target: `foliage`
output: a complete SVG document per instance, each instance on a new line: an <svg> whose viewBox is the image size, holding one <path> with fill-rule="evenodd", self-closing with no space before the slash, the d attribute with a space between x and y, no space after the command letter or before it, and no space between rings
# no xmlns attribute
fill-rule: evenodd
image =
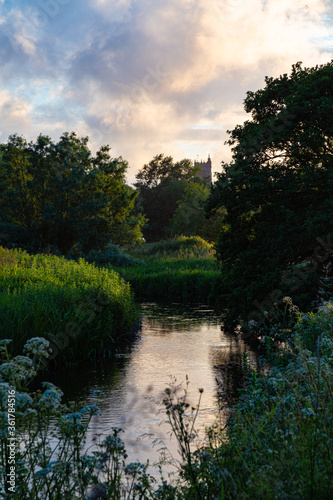
<svg viewBox="0 0 333 500"><path fill-rule="evenodd" d="M154 157L149 164L145 164L136 177L137 181L136 186L140 189L149 189L157 187L160 185L166 185L175 180L177 181L182 180L191 180L195 175L199 171L200 167L194 167L192 161L188 159L184 159L178 162L174 163L172 157L159 154Z"/></svg>
<svg viewBox="0 0 333 500"><path fill-rule="evenodd" d="M193 256L202 257L208 257L213 255L214 253L212 245L199 236L186 236L182 235L177 237L172 238L153 243L147 243L136 249L131 250L137 255L145 256L150 255L155 256L171 254L174 255L180 252L185 253L187 252Z"/></svg>
<svg viewBox="0 0 333 500"><path fill-rule="evenodd" d="M14 500L25 499L36 500L42 498L46 500L108 498L129 500L136 498L152 498L151 491L155 481L147 472L148 464L134 463L126 464L127 454L123 443L119 436L121 429L113 428L112 434L103 440L99 440L94 450L84 450L88 426L93 416L100 414L96 405L87 405L81 408L67 407L61 401L63 394L61 390L49 382L42 383L43 389L32 394L27 393L27 387L37 371L36 361L43 365L48 356L48 341L42 338L33 338L25 347L27 355L10 358L7 350L8 340L0 341L2 360L0 367L0 409L1 430L0 439L0 494ZM15 492L5 491L8 487L9 461L9 445L13 443L10 435L15 432L15 467L16 477ZM7 403L9 396L15 410L15 431L10 430L7 421Z"/></svg>
<svg viewBox="0 0 333 500"><path fill-rule="evenodd" d="M290 75L285 74L276 79L265 77L266 87L256 92L248 92L245 101L245 109L252 117L231 131L228 143L232 147L233 157L230 164L223 164L224 172L220 174L210 197L209 210L213 211L219 207L225 207L227 214L223 230L216 246L217 256L222 265L222 286L227 308L234 317L238 315L240 302L244 313L250 311L254 300L261 301L274 289L279 288L286 295L290 295L302 309L309 306L315 295L318 284L315 268L305 276L304 281L298 287L283 279L284 273L289 272L294 266L308 261L317 250L318 240L333 231L332 202L333 168L333 98L333 62L324 65L303 69L300 63L295 64ZM332 251L331 246L326 253L323 248L318 252L316 266L320 269L324 254L328 258Z"/></svg>
<svg viewBox="0 0 333 500"><path fill-rule="evenodd" d="M35 143L29 143L22 137L15 135L9 137L7 144L0 144L0 232L7 235L5 242L8 247L18 246L33 251L40 251L50 246L57 248L64 255L77 243L86 253L93 249L103 249L111 238L114 244L134 243L142 237L140 229L146 220L138 212L136 205L137 192L125 185L125 173L129 164L121 158L111 159L108 146L103 146L93 157L87 145L88 138L79 138L73 133L63 133L58 143L54 143L48 136L39 135Z"/></svg>
<svg viewBox="0 0 333 500"><path fill-rule="evenodd" d="M115 267L116 271L129 283L137 298L147 300L170 300L174 302L195 303L201 302L207 304L216 302L215 288L219 278L219 271L214 258L214 253L211 245L198 236L188 237L181 236L177 238L150 244L146 243L137 249L133 250L133 254L139 256L145 262L145 266Z"/></svg>
<svg viewBox="0 0 333 500"><path fill-rule="evenodd" d="M183 461L183 477L186 482L181 484L183 498L202 499L224 498L229 499L297 499L301 498L318 499L333 497L333 467L332 456L333 434L333 396L332 387L333 365L333 324L332 303L328 303L316 314L299 314L296 333L289 337L288 343L270 361L271 367L258 375L244 358L244 364L247 374L247 380L240 398L233 408L225 429L218 422L207 430L208 444L200 447L192 455L190 460ZM183 428L187 420L184 406L178 409L178 420L184 418L184 423L175 427L175 432L184 436Z"/></svg>
<svg viewBox="0 0 333 500"><path fill-rule="evenodd" d="M188 183L182 197L178 202L177 207L172 219L172 226L171 231L175 234L183 234L188 236L193 235L198 235L210 242L216 241L222 228L225 215L225 210L221 208L217 209L215 213L208 219L205 210L205 205L210 192L210 188L198 178L198 181Z"/></svg>
<svg viewBox="0 0 333 500"><path fill-rule="evenodd" d="M155 156L148 165L146 163L136 176L137 181L135 185L139 190L139 200L143 210L148 219L148 223L144 229L144 235L147 240L152 241L168 236L171 229L171 220L176 209L177 203L181 198L185 190L188 181L192 180L198 172L201 167L195 167L191 161L187 159L174 163L172 157L161 154Z"/></svg>
<svg viewBox="0 0 333 500"><path fill-rule="evenodd" d="M102 251L92 250L87 254L82 253L84 252L79 251L75 248L68 254L67 258L77 260L81 258L85 259L88 263L103 264L109 264L112 266L121 266L142 265L143 262L122 252L117 246L110 244Z"/></svg>
<svg viewBox="0 0 333 500"><path fill-rule="evenodd" d="M326 351L326 347L324 347L327 343L331 342L333 338L333 302L328 302L320 307L317 313L302 314L299 319L296 330L299 338L303 346L314 354L316 354L320 351Z"/></svg>
<svg viewBox="0 0 333 500"><path fill-rule="evenodd" d="M0 247L0 302L1 338L9 338L13 340L12 344L13 352L17 354L29 337L46 336L52 343L56 362L74 362L86 359L90 353L96 355L114 351L122 335L128 334L136 321L137 315L129 285L124 282L115 271L97 268L81 259L77 262L54 256L38 255L32 256L21 250L7 250Z"/></svg>

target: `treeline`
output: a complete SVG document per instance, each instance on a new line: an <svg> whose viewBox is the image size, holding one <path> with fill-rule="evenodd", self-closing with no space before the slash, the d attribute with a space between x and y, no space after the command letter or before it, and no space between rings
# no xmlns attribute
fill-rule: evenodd
<svg viewBox="0 0 333 500"><path fill-rule="evenodd" d="M154 157L152 161L144 166L137 175L135 185L139 192L138 200L148 220L143 229L144 236L147 240L152 242L178 235L193 236L199 236L211 243L217 240L225 215L224 207L219 208L212 214L207 214L206 207L210 192L210 181L199 178L200 167L194 166L192 160L184 159L175 163L172 157L161 154Z"/></svg>
<svg viewBox="0 0 333 500"><path fill-rule="evenodd" d="M103 249L111 241L118 244L136 243L142 236L141 229L145 221L144 216L138 210L136 200L138 193L125 183L125 174L129 164L121 158L111 158L108 146L102 146L94 157L87 146L88 138L78 138L75 133L64 133L58 142L54 142L47 136L40 135L35 142L28 143L25 139L16 135L10 136L7 143L0 146L0 232L2 236L2 243L9 247L20 247L33 252L46 251L67 255L69 251L77 250L87 253L94 249Z"/></svg>
<svg viewBox="0 0 333 500"><path fill-rule="evenodd" d="M102 146L94 157L87 146L88 137L80 138L73 132L63 134L58 142L53 142L50 137L40 135L35 142L29 142L17 135L10 136L7 143L0 145L0 227L1 243L9 248L20 247L32 252L46 251L69 256L86 256L93 251L105 251L109 245L135 245L143 241L143 237L150 242L178 234L199 235L210 241L216 240L224 213L222 208L208 220L205 213L205 205L211 187L197 176L198 170L190 160L185 159L175 164L171 156L158 155L137 174L136 189L126 184L125 175L129 164L121 158L111 158L109 146Z"/></svg>

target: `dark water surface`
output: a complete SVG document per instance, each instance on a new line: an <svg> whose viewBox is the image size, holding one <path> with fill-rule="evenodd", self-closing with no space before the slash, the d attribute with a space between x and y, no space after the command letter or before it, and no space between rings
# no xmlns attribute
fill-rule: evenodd
<svg viewBox="0 0 333 500"><path fill-rule="evenodd" d="M87 365L79 370L74 370L54 381L61 387L65 394L66 401L81 401L85 404L96 404L96 399L92 396L95 390L103 391L106 397L98 402L97 406L101 409L101 416L95 416L90 426L88 447L94 444L97 433L105 437L110 434L112 427L120 427L125 431L121 436L125 443L128 454L128 461L146 461L148 457L151 463L158 460L161 443L165 443L174 458L179 458L175 438L170 439L170 426L165 423L166 417L163 411L164 390L174 380L185 388L186 375L189 380L189 397L191 404L196 405L199 395L198 388L204 388L197 424L198 428L214 422L221 406L227 406L229 400L235 397L241 377L242 354L247 351L248 357L256 369L257 359L256 353L241 340L234 336L226 335L221 329L219 316L205 306L186 308L175 305L146 304L142 304L142 326L137 337L118 359L98 361L95 365ZM226 417L226 409L218 417L223 421Z"/></svg>

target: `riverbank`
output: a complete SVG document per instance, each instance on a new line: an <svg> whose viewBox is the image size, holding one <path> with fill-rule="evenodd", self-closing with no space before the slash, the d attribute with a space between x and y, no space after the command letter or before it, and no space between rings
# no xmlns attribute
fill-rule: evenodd
<svg viewBox="0 0 333 500"><path fill-rule="evenodd" d="M46 382L43 392L29 393L28 385L38 368L48 362L50 346L57 362L93 357L116 349L119 339L128 332L136 317L136 311L129 285L112 269L98 268L83 261L76 262L45 255L30 256L24 252L0 249L0 260L2 337L13 341L0 341L2 363L0 369L1 433L1 478L0 493L4 491L7 471L7 449L11 440L6 419L9 394L15 394L16 428L15 435L19 443L16 458L20 466L17 470L15 493L7 498L53 499L70 490L69 498L91 498L90 493L97 483L108 498L122 499L125 490L128 498L152 498L158 500L271 499L314 499L333 498L333 317L333 303L328 302L315 313L303 314L297 312L290 299L286 298L283 318L297 318L293 325L276 324L266 327L262 357L269 357L270 368L260 375L254 371L245 354L242 361L242 372L245 376L245 384L226 424L217 423L207 429L207 442L194 452L196 429L200 407L176 386L166 388L163 405L171 430L179 445L182 462L179 477L173 481L164 477L160 486L156 486L146 464L128 464L119 429L115 429L112 436L101 441L98 453L94 457L83 450L89 423L99 412L99 391L94 394L96 404L68 407L61 403L61 390ZM144 245L136 254L144 263L122 268L123 275L132 272L133 283L142 284L142 294L157 269L161 274L161 283L152 285L162 297L167 285L176 294L178 285L187 301L197 297L199 287L194 284L201 281L194 272L192 278L192 288L178 277L203 267L203 273L218 272L212 249L198 245L192 239L191 248L178 242ZM56 461L51 441L56 437L61 459ZM216 363L222 369L228 369L227 363ZM43 332L50 332L43 340ZM175 297L167 295L170 301Z"/></svg>
<svg viewBox="0 0 333 500"><path fill-rule="evenodd" d="M77 262L50 255L32 255L20 250L8 250L0 247L0 291L1 339L8 339L12 341L9 347L11 353L19 353L28 338L35 337L45 337L50 341L51 357L57 364L78 362L91 357L109 354L116 350L119 340L130 332L138 318L138 313L130 287L115 271L98 268L82 260Z"/></svg>
<svg viewBox="0 0 333 500"><path fill-rule="evenodd" d="M209 445L188 457L184 456L184 469L185 485L182 498L210 499L217 498L240 499L324 499L333 498L333 463L332 459L333 439L333 302L328 302L320 308L316 314L299 314L296 325L288 336L281 330L285 342L269 358L271 367L265 374L257 375L244 359L244 367L247 372L246 383L241 393L241 397L234 407L226 428L226 436L218 424L208 430ZM177 432L181 435L181 426L177 425Z"/></svg>
<svg viewBox="0 0 333 500"><path fill-rule="evenodd" d="M220 279L219 267L216 261L213 246L199 237L186 237L182 236L170 240L153 243L146 243L137 248L126 249L132 256L141 260L142 264L119 266L113 267L125 280L129 282L137 300L145 300L188 303L204 303L210 305L218 304L218 294Z"/></svg>
<svg viewBox="0 0 333 500"><path fill-rule="evenodd" d="M61 404L61 391L51 384L46 383L43 392L28 394L23 381L30 377L33 359L47 355L47 346L41 338L26 344L26 355L13 359L8 356L0 371L0 389L1 401L6 401L9 394L15 393L16 437L20 444L16 451L16 459L20 466L15 477L15 493L6 497L14 499L27 498L31 500L61 498L66 490L70 499L80 498L93 499L92 492L97 490L109 498L120 500L124 498L149 498L159 500L212 500L216 498L248 500L285 499L324 499L333 497L333 463L332 459L333 439L333 333L333 303L328 303L315 314L300 315L292 334L285 338L284 346L270 355L271 368L261 375L255 373L244 355L243 366L246 373L246 381L240 398L232 409L231 415L225 426L218 421L207 429L207 443L195 449L196 426L200 412L201 391L198 392L198 404L176 385L172 385L165 390L163 404L172 432L178 443L182 462L178 477L172 480L164 475L158 487L149 472L147 463L129 463L119 429L114 429L111 436L99 440L98 451L93 455L83 450L89 423L100 412L94 404L70 407ZM6 476L7 450L10 440L9 431L4 424L1 436L1 475L0 492L4 492ZM100 403L101 391L95 391L96 404ZM58 459L51 443L56 437ZM6 343L0 342L2 350L6 354ZM4 406L0 418L7 412Z"/></svg>

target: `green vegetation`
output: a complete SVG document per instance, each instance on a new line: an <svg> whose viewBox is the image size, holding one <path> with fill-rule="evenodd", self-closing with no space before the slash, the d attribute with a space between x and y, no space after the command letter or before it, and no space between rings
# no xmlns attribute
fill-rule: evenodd
<svg viewBox="0 0 333 500"><path fill-rule="evenodd" d="M177 302L199 302L212 304L216 302L216 292L215 288L220 276L218 267L214 258L214 251L211 245L199 237L180 237L156 243L145 244L138 248L132 250L132 254L139 257L146 264L126 267L115 267L116 271L127 281L131 284L132 289L139 300L159 300Z"/></svg>
<svg viewBox="0 0 333 500"><path fill-rule="evenodd" d="M231 130L228 144L232 146L233 156L231 163L223 165L224 169L214 186L209 205L211 211L221 207L226 208L227 214L216 248L217 257L221 263L221 286L224 300L231 318L246 317L254 308L258 314L263 312L254 305L264 300L272 302L266 309L269 313L275 301L268 296L275 290L281 291L280 298L289 294L304 311L308 309L318 290L318 271L331 260L332 244L327 237L333 230L332 210L333 206L333 86L333 62L325 65L303 69L299 63L293 66L290 76L286 74L274 79L266 77L266 88L253 92L248 92L245 101L245 111L251 114L251 119Z"/></svg>
<svg viewBox="0 0 333 500"><path fill-rule="evenodd" d="M114 270L99 269L83 260L76 262L54 256L38 255L32 256L23 251L0 248L0 304L1 338L11 339L13 352L17 354L29 337L46 336L52 343L53 353L57 363L66 362L75 362L110 351L114 351L121 336L129 333L135 322L137 315L129 285L124 282Z"/></svg>
<svg viewBox="0 0 333 500"><path fill-rule="evenodd" d="M112 266L123 266L142 265L143 263L141 260L131 256L121 251L119 247L118 247L109 243L103 251L99 250L92 250L87 254L74 248L68 255L67 258L77 260L81 258L85 260L90 263L101 264L109 264Z"/></svg>
<svg viewBox="0 0 333 500"><path fill-rule="evenodd" d="M61 391L52 384L44 383L44 391L28 395L26 386L48 353L48 342L41 338L30 339L24 347L25 355L12 358L8 353L8 341L0 341L3 360L0 370L1 438L0 493L4 491L9 453L9 430L6 424L7 404L13 404L15 392L16 409L17 467L16 492L7 498L50 499L56 498L81 498L98 498L92 494L117 499L196 500L212 500L219 498L234 500L299 499L319 500L333 497L333 463L332 458L333 436L333 394L332 387L333 365L333 302L323 305L316 314L298 314L295 328L281 331L284 342L270 357L270 369L258 376L244 357L246 382L240 399L231 412L226 427L222 428L219 421L207 430L207 440L193 450L197 436L195 425L200 406L201 390L198 404L189 403L186 386L184 394L179 394L179 387L172 385L165 390L164 407L172 432L177 440L182 461L179 476L173 479L162 477L158 486L147 470L147 464L134 463L126 464L126 451L120 437L120 429L113 429L113 434L98 442L96 451L85 451L88 421L99 411L97 407L69 408L61 404ZM285 306L295 312L295 307L288 298Z"/></svg>
<svg viewBox="0 0 333 500"><path fill-rule="evenodd" d="M215 242L219 235L226 213L225 209L219 207L208 219L205 208L210 192L210 187L203 182L197 177L193 181L188 183L181 198L177 203L177 207L172 218L171 232L174 234L197 235L210 242Z"/></svg>
<svg viewBox="0 0 333 500"><path fill-rule="evenodd" d="M263 375L257 375L244 359L244 365L247 372L247 380L240 399L232 411L224 433L219 424L208 430L209 446L201 449L191 456L191 461L187 460L184 471L185 477L190 486L185 489L183 498L271 499L320 499L333 497L333 465L332 456L333 434L333 394L332 387L333 365L333 302L321 306L317 314L298 314L297 326L287 335L281 331L285 344L270 359L271 368ZM182 429L178 423L178 434Z"/></svg>
<svg viewBox="0 0 333 500"><path fill-rule="evenodd" d="M145 256L149 255L158 257L159 256L174 255L175 257L183 252L190 254L195 257L211 258L214 254L212 245L199 236L182 236L184 235L154 243L142 245L141 247L135 248L131 251L138 255Z"/></svg>
<svg viewBox="0 0 333 500"><path fill-rule="evenodd" d="M137 243L142 236L141 228L146 219L139 213L136 204L137 192L125 184L125 173L129 165L121 157L116 159L110 157L108 146L103 146L93 157L87 146L88 138L78 138L75 133L64 133L58 143L53 143L49 137L40 135L35 142L27 143L25 139L15 135L9 137L7 144L0 145L0 232L7 247L21 247L33 252L38 252L50 249L64 255L74 248L87 253L92 250L103 250L108 243L120 244Z"/></svg>
<svg viewBox="0 0 333 500"><path fill-rule="evenodd" d="M187 159L174 163L173 158L160 154L142 168L136 176L137 181L135 185L139 191L139 202L148 219L148 221L143 230L145 238L149 241L156 241L176 234L197 235L201 236L212 241L217 237L217 221L223 220L223 210L213 216L213 220L209 222L205 216L205 202L208 198L209 188L197 175L200 167L194 166L191 160Z"/></svg>
<svg viewBox="0 0 333 500"><path fill-rule="evenodd" d="M110 158L107 146L92 158L86 140L65 133L57 144L41 135L33 145L14 135L0 149L0 229L8 247L20 246L32 251L59 252L74 260L0 248L0 306L2 363L0 367L1 471L3 488L8 469L8 431L5 420L7 396L16 388L18 454L17 491L11 498L65 498L92 498L92 489L100 489L100 496L118 499L146 498L171 500L258 499L333 499L333 330L332 273L333 143L333 63L304 69L297 63L289 75L266 79L266 88L246 94L245 109L252 118L229 133L233 156L216 181L208 198L208 187L198 179L191 160L174 163L172 158L158 155L136 175L138 192L125 185L126 161ZM90 455L83 450L89 419L99 410L94 407L68 409L61 404L61 391L48 383L45 391L29 395L26 387L37 371L51 360L70 363L113 352L122 336L129 332L137 317L130 286L138 299L219 304L225 310L225 325L242 323L242 332L257 339L266 358L264 374L257 375L244 357L245 385L224 429L219 423L207 430L207 440L194 452L195 424L200 402L193 407L175 386L165 391L164 407L183 461L178 478L171 482L163 478L158 488L143 464L125 464L126 453L117 429ZM144 233L151 242L184 231L186 236L137 246L145 218L140 211L142 207L149 219ZM114 243L125 245L129 254L121 253ZM204 205L212 219L204 223ZM299 313L299 306L304 312L316 307L317 312ZM212 245L194 233L216 242ZM16 355L24 349L26 356ZM50 442L57 439L56 449Z"/></svg>

